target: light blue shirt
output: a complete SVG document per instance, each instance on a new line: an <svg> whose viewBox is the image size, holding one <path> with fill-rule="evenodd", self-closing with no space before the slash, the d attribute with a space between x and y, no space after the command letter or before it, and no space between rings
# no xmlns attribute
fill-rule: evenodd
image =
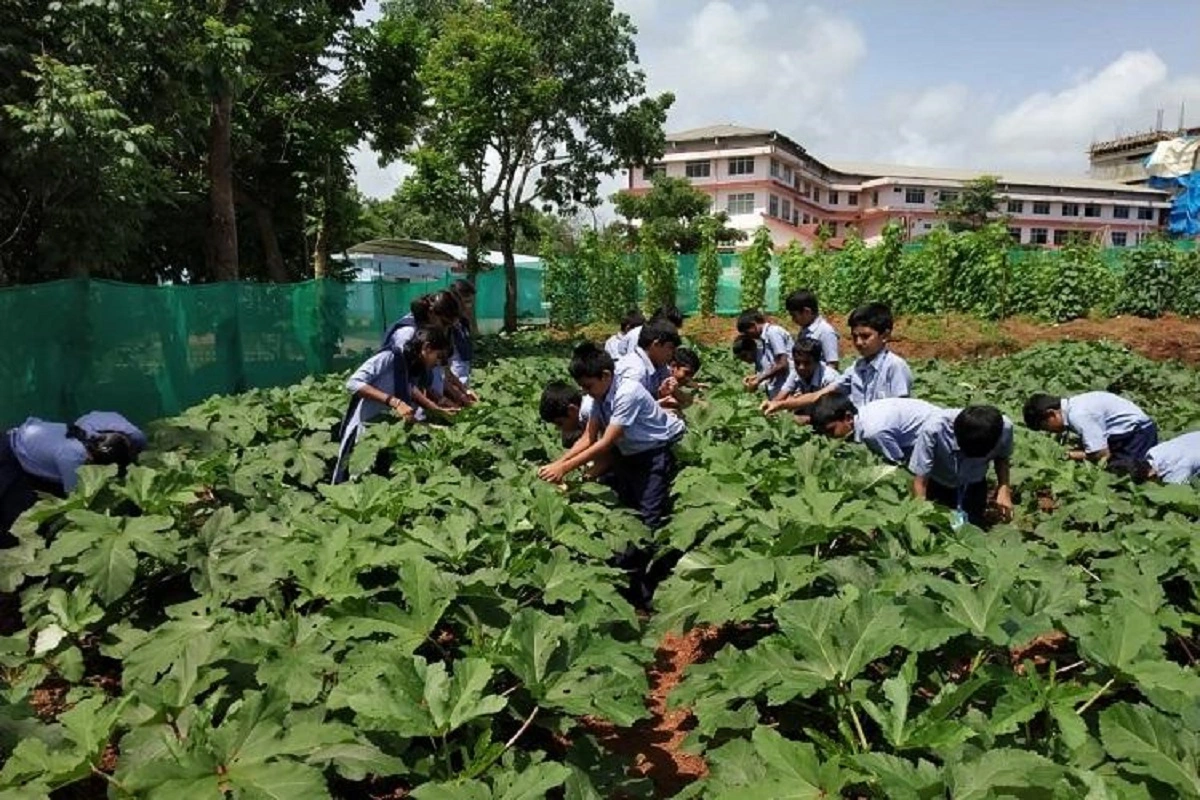
<svg viewBox="0 0 1200 800"><path fill-rule="evenodd" d="M930 417L920 431L909 461L909 469L915 476L926 477L942 486L953 487L967 486L985 480L989 466L995 459L1010 459L1013 451L1013 424L1007 416L1003 417L1002 433L997 443L989 453L982 457L966 457L960 451L954 431L954 421L962 409L943 409Z"/></svg>
<svg viewBox="0 0 1200 800"><path fill-rule="evenodd" d="M866 445L870 450L888 461L897 464L905 463L910 457L920 432L927 421L942 409L924 400L909 398L887 398L858 407L853 435L855 440Z"/></svg>
<svg viewBox="0 0 1200 800"><path fill-rule="evenodd" d="M815 339L821 343L824 361L831 364L836 364L839 360L839 336L835 328L822 317L818 315L810 325L800 330L798 336L802 338Z"/></svg>
<svg viewBox="0 0 1200 800"><path fill-rule="evenodd" d="M1133 402L1112 393L1098 391L1086 393L1063 399L1061 409L1065 425L1081 437L1085 452L1091 454L1107 448L1109 437L1127 434L1150 423L1150 418Z"/></svg>
<svg viewBox="0 0 1200 800"><path fill-rule="evenodd" d="M581 428L586 426L593 412L594 400L590 395L584 394L580 403L578 415L579 424Z"/></svg>
<svg viewBox="0 0 1200 800"><path fill-rule="evenodd" d="M608 392L601 402L594 404L592 412L596 418L601 435L610 422L623 427L623 434L618 441L618 451L624 455L632 455L669 445L681 438L686 429L684 422L677 416L667 413L639 382L614 378Z"/></svg>
<svg viewBox="0 0 1200 800"><path fill-rule="evenodd" d="M345 383L347 390L354 395L365 386L369 385L385 393L398 397L409 405L413 405L406 368L402 361L397 365L397 355L389 349L375 354L358 367ZM389 406L363 397L352 423L363 423L390 411ZM396 386L397 372L404 385Z"/></svg>
<svg viewBox="0 0 1200 800"><path fill-rule="evenodd" d="M657 398L659 389L662 383L668 376L670 371L668 365L655 367L645 350L639 346L622 356L615 366L614 376L618 380L631 380L639 382L652 396Z"/></svg>
<svg viewBox="0 0 1200 800"><path fill-rule="evenodd" d="M1174 484L1186 484L1200 475L1200 431L1193 431L1163 442L1151 448L1148 452L1147 459L1157 474L1158 478L1165 483Z"/></svg>
<svg viewBox="0 0 1200 800"><path fill-rule="evenodd" d="M62 484L66 491L72 490L77 482L77 470L88 462L88 452L83 442L67 435L68 427L65 423L48 422L35 417L31 417L9 433L10 446L21 468L27 473L40 479ZM114 412L92 412L79 418L75 424L87 435L96 435L106 432L126 433L136 453L145 448L146 438L143 432L121 415Z"/></svg>
<svg viewBox="0 0 1200 800"><path fill-rule="evenodd" d="M795 394L804 394L814 392L824 387L840 380L840 372L825 363L818 364L810 380L805 380L797 371L793 362L789 370L788 378L781 388L779 396L786 397Z"/></svg>
<svg viewBox="0 0 1200 800"><path fill-rule="evenodd" d="M874 401L887 398L906 397L911 393L912 374L904 359L885 348L871 360L859 357L851 369L841 375L839 390L842 394L847 394L854 405L860 407Z"/></svg>
<svg viewBox="0 0 1200 800"><path fill-rule="evenodd" d="M774 366L779 356L785 356L788 361L788 368L775 376L767 383L761 384L770 399L777 397L786 383L793 368L791 361L791 352L794 341L790 333L786 329L772 323L766 323L758 340L757 361L758 374L762 374Z"/></svg>
<svg viewBox="0 0 1200 800"><path fill-rule="evenodd" d="M417 329L415 325L406 325L396 328L385 345L392 350L397 352L401 352L406 344L415 336Z"/></svg>
<svg viewBox="0 0 1200 800"><path fill-rule="evenodd" d="M618 361L624 354L623 350L624 342L624 334L620 333L614 333L605 341L604 350L613 358L614 362Z"/></svg>
<svg viewBox="0 0 1200 800"><path fill-rule="evenodd" d="M637 347L641 332L643 326L636 326L623 335L620 340L617 347L617 355L613 356L615 361L624 356Z"/></svg>

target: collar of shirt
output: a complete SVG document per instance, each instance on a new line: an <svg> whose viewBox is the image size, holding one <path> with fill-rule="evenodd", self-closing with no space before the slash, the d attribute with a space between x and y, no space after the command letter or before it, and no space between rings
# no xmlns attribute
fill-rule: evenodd
<svg viewBox="0 0 1200 800"><path fill-rule="evenodd" d="M1061 405L1060 410L1064 427L1069 427L1069 415L1068 408L1070 404L1070 400L1064 397L1061 401Z"/></svg>
<svg viewBox="0 0 1200 800"><path fill-rule="evenodd" d="M890 354L887 348L884 348L872 358L869 360L861 359L855 364L856 370L861 375L865 377L872 377L879 373L887 358Z"/></svg>

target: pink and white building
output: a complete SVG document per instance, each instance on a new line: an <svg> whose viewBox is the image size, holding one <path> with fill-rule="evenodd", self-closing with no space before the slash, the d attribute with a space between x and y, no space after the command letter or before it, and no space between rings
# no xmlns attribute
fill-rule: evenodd
<svg viewBox="0 0 1200 800"><path fill-rule="evenodd" d="M714 209L728 212L732 226L751 234L760 226L767 225L778 248L796 239L807 244L815 243L818 226L826 225L838 240L854 229L869 243L877 241L886 223L898 221L913 239L928 233L939 221L938 204L956 197L965 183L987 173L997 176L1000 202L1015 241L1026 244L1054 246L1063 244L1076 231L1099 238L1104 246L1132 246L1161 227L1170 204L1167 192L1095 178L817 160L795 141L776 131L720 124L668 135L664 158L644 169L628 170L628 191L647 192L656 171L686 179L713 198Z"/></svg>

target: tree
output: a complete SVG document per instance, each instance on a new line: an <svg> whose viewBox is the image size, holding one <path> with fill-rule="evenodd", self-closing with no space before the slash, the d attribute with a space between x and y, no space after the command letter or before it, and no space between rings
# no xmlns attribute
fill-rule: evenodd
<svg viewBox="0 0 1200 800"><path fill-rule="evenodd" d="M765 302L767 283L771 268L771 260L774 249L770 231L766 226L760 226L756 231L750 246L741 254L741 281L740 288L742 309L762 308Z"/></svg>
<svg viewBox="0 0 1200 800"><path fill-rule="evenodd" d="M997 195L998 182L996 176L984 175L979 178L967 182L953 200L939 202L938 213L945 218L952 232L973 231L984 227L999 211L999 204L1004 198Z"/></svg>
<svg viewBox="0 0 1200 800"><path fill-rule="evenodd" d="M636 223L652 223L661 238L659 244L677 254L696 253L700 248L706 225L712 222L712 230L718 244L728 244L744 240L746 235L741 231L728 226L728 215L724 212L712 213L712 200L709 195L695 188L685 179L656 174L652 179L652 188L643 195L623 190L613 195L612 199L618 213L626 219L632 242L635 238Z"/></svg>
<svg viewBox="0 0 1200 800"><path fill-rule="evenodd" d="M505 328L515 330L517 289L513 255L521 217L538 206L564 209L597 205L600 178L627 164L643 164L660 155L664 146L662 126L673 96L645 97L645 75L635 68L634 29L627 15L615 13L611 0L564 0L552 4L536 0L461 0L436 25L419 74L425 95L424 115L417 129L418 146L405 155L415 169L415 186L424 202L448 208L463 221L472 270L477 269L483 234L490 224L496 225L506 273Z"/></svg>

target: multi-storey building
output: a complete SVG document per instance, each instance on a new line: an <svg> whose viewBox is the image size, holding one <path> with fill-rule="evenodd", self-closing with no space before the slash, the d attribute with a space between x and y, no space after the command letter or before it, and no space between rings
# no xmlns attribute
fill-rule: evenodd
<svg viewBox="0 0 1200 800"><path fill-rule="evenodd" d="M1167 192L1087 177L1071 177L817 160L795 141L776 131L720 124L669 135L663 159L645 168L628 172L628 190L637 193L648 191L655 172L683 178L712 197L714 209L728 212L732 226L749 234L765 224L778 248L793 240L813 243L819 227L825 225L836 239L855 229L869 243L878 239L886 223L899 222L912 238L926 234L939 221L938 204L955 198L967 182L984 174L996 174L1003 209L1015 242L1038 245L1059 246L1077 231L1100 239L1105 246L1131 246L1159 227L1170 203Z"/></svg>
<svg viewBox="0 0 1200 800"><path fill-rule="evenodd" d="M1147 185L1149 177L1144 166L1146 160L1154 151L1158 143L1180 137L1200 136L1200 127L1171 131L1155 130L1131 135L1107 141L1093 143L1089 150L1090 177L1121 182L1126 184Z"/></svg>

